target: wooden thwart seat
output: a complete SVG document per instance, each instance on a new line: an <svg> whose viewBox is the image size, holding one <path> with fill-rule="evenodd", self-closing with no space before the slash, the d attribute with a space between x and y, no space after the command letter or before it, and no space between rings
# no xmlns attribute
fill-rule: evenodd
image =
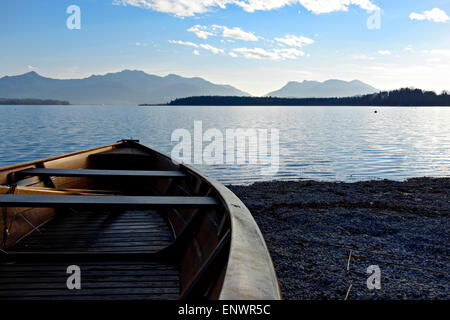
<svg viewBox="0 0 450 320"><path fill-rule="evenodd" d="M38 176L47 177L51 176L60 177L102 177L106 178L111 177L115 178L122 177L145 178L181 178L189 176L185 173L180 171L168 171L154 170L150 171L140 170L108 170L86 169L62 169L40 168L33 168L15 172L15 175L19 177L34 176Z"/></svg>
<svg viewBox="0 0 450 320"><path fill-rule="evenodd" d="M121 208L129 210L158 208L165 207L209 207L218 205L218 201L214 198L210 197L194 197L172 196L89 196L69 195L65 196L59 195L32 195L10 194L0 194L0 207L22 207L27 208L31 207L50 208L62 208L101 209L112 209Z"/></svg>
<svg viewBox="0 0 450 320"><path fill-rule="evenodd" d="M150 252L123 252L113 251L109 252L81 251L76 252L46 251L6 251L3 253L0 252L0 262L2 258L8 261L26 261L30 262L35 261L48 261L46 262L57 261L61 262L68 261L147 261L159 261L168 260L170 257L162 251Z"/></svg>

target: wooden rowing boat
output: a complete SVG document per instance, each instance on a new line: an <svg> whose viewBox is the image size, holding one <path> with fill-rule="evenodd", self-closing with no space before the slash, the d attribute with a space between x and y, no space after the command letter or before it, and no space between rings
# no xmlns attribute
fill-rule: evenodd
<svg viewBox="0 0 450 320"><path fill-rule="evenodd" d="M46 159L0 168L0 258L0 299L133 299L280 299L281 295L273 264L262 235L248 209L228 188L191 167L174 162L168 157L133 140L124 140L114 144ZM79 266L81 289L70 290L66 284L71 274L67 268L72 265Z"/></svg>

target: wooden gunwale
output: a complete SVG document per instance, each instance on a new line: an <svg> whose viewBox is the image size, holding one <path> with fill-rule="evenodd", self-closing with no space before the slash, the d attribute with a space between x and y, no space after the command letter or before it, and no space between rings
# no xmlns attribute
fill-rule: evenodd
<svg viewBox="0 0 450 320"><path fill-rule="evenodd" d="M121 141L119 142L107 145L88 149L65 154L51 157L34 160L22 163L16 164L11 165L0 168L1 171L7 171L19 168L22 168L35 165L38 164L48 162L65 158L85 153L89 153L94 151L98 151L104 149L111 148L122 144L125 143Z"/></svg>

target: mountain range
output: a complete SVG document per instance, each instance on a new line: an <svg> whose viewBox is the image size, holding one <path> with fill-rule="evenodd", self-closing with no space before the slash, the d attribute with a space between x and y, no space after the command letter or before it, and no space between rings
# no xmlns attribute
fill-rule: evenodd
<svg viewBox="0 0 450 320"><path fill-rule="evenodd" d="M379 90L359 80L348 81L338 80L328 80L323 82L313 81L309 81L297 82L293 81L288 83L281 89L270 93L266 95L271 97L290 98L318 98L341 97L350 97L360 95L370 94L378 92Z"/></svg>
<svg viewBox="0 0 450 320"><path fill-rule="evenodd" d="M249 94L227 85L220 85L214 84L201 78L187 78L172 74L162 77L148 74L142 71L126 70L116 73L109 73L105 75L95 75L82 79L55 79L43 77L35 72L31 72L16 76L6 76L0 79L0 98L26 98L66 100L73 104L102 104L125 105L134 105L142 103L165 103L177 98L202 95L237 96L249 96Z"/></svg>
<svg viewBox="0 0 450 320"><path fill-rule="evenodd" d="M56 79L44 77L33 71L18 76L7 76L0 78L0 98L28 99L51 99L68 101L72 104L103 104L122 105L153 104L166 103L178 98L197 96L250 96L249 94L232 86L215 84L198 77L188 78L172 74L163 77L149 74L136 70L125 70L120 72L101 75L94 75L81 79ZM295 98L316 97L346 97L377 92L378 90L369 85L357 80L348 82L339 80L330 80L323 82L312 81L290 82L278 91L271 92L266 96Z"/></svg>

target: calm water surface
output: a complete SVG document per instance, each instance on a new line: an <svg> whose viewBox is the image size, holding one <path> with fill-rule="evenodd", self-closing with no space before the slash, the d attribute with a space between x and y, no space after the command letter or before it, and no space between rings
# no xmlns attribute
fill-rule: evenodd
<svg viewBox="0 0 450 320"><path fill-rule="evenodd" d="M134 138L169 155L176 143L171 143L171 135L174 129L185 128L193 132L194 120L203 120L203 129L216 128L221 130L237 128L278 128L280 132L280 168L277 175L272 177L260 176L260 165L230 165L198 166L206 173L225 183L245 184L260 180L275 179L279 180L310 179L326 181L353 181L386 178L396 180L420 176L450 176L450 108L423 107L411 108L335 107L188 107L69 106L0 106L0 166L46 157L111 143L124 138Z"/></svg>

